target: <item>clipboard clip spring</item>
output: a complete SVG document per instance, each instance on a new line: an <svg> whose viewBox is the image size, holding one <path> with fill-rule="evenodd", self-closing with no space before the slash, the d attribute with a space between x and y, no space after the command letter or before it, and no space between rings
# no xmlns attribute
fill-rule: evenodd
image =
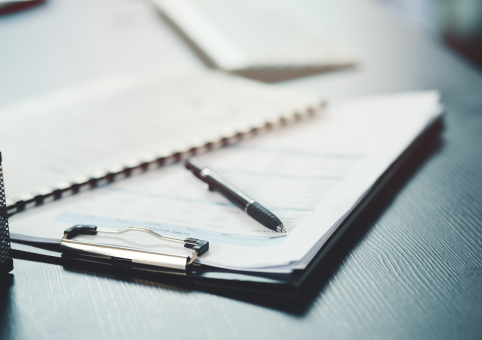
<svg viewBox="0 0 482 340"><path fill-rule="evenodd" d="M193 263L197 256L201 256L209 250L209 241L192 238L181 239L164 236L146 228L138 227L132 227L116 230L101 228L91 225L76 225L65 230L60 245L62 250L67 253L76 253L82 255L114 259L120 259L130 261L134 263L144 264L185 270L187 266ZM97 235L97 233L120 234L132 231L138 231L147 233L153 236L168 242L182 243L185 247L193 250L192 256L186 256L155 252L155 251L135 249L131 248L91 243L73 240L73 238L79 235Z"/></svg>

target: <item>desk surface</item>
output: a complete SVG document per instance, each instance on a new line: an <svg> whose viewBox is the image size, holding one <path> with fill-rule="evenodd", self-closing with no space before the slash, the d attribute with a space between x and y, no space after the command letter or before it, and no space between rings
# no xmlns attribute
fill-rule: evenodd
<svg viewBox="0 0 482 340"><path fill-rule="evenodd" d="M138 339L159 338L188 339L286 338L377 339L480 339L482 332L482 194L482 75L452 53L418 33L406 28L375 2L356 0L320 1L304 0L297 2L300 8L316 16L323 27L340 40L358 49L363 61L358 69L294 80L278 85L322 94L329 98L337 98L405 90L440 89L447 109L446 126L440 142L426 147L383 193L377 204L361 217L329 254L302 296L294 301L234 294L226 295L156 282L70 271L55 265L16 260L13 279L0 289L0 339ZM203 67L202 63L145 1L111 0L62 1L52 0L37 8L0 18L0 105L100 76L126 72L162 72L168 69L194 69Z"/></svg>

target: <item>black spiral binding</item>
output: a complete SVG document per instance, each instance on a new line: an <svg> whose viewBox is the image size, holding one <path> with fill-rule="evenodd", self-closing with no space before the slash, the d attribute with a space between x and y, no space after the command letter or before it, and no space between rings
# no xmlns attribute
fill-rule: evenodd
<svg viewBox="0 0 482 340"><path fill-rule="evenodd" d="M10 253L10 249L11 249L9 233L8 222L8 214L6 204L6 200L5 195L3 178L2 159L1 152L0 155L0 274L10 272L13 268L13 262Z"/></svg>
<svg viewBox="0 0 482 340"><path fill-rule="evenodd" d="M275 118L241 130L235 130L208 141L202 142L198 145L187 146L181 149L169 151L161 155L155 155L132 161L130 163L108 169L89 176L85 176L77 178L71 181L52 186L41 191L35 192L17 197L7 201L7 211L9 216L31 207L41 205L47 202L71 195L89 189L128 177L135 174L176 162L181 162L190 157L221 147L228 146L240 141L273 129L294 123L315 115L319 110L325 106L325 102L321 102L298 111L288 114L280 115Z"/></svg>

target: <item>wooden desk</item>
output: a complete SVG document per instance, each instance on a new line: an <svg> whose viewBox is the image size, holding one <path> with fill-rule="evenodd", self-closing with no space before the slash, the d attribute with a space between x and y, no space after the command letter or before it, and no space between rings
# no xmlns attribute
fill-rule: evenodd
<svg viewBox="0 0 482 340"><path fill-rule="evenodd" d="M410 31L375 3L360 0L304 1L297 2L300 7L318 17L321 25L341 40L359 49L363 62L358 69L295 80L278 85L322 94L329 98L337 98L405 90L440 89L447 109L446 127L440 142L426 147L384 192L377 204L367 211L325 259L324 265L299 299L285 300L236 294L228 296L155 282L97 275L92 273L70 271L55 265L16 260L13 279L1 287L0 332L1 339L202 339L430 339L480 339L482 332L482 193L482 77L476 70L442 47L416 32ZM37 8L0 18L0 105L104 75L127 72L165 72L169 69L194 69L203 67L202 63L178 38L145 1L115 0L53 1Z"/></svg>

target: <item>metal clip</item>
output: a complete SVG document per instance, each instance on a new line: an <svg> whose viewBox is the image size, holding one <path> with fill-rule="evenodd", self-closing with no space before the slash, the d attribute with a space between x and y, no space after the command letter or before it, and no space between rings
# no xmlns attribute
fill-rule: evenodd
<svg viewBox="0 0 482 340"><path fill-rule="evenodd" d="M118 230L105 229L90 225L76 225L65 230L60 245L62 251L81 255L98 257L113 260L122 260L140 264L185 270L187 266L191 265L197 257L203 255L209 248L209 242L193 238L179 239L164 236L146 228L134 227ZM147 250L142 250L125 247L97 244L72 240L75 236L82 235L97 235L97 233L122 234L131 231L136 231L145 232L151 235L166 241L184 244L185 248L193 249L193 253L189 256L178 255Z"/></svg>

